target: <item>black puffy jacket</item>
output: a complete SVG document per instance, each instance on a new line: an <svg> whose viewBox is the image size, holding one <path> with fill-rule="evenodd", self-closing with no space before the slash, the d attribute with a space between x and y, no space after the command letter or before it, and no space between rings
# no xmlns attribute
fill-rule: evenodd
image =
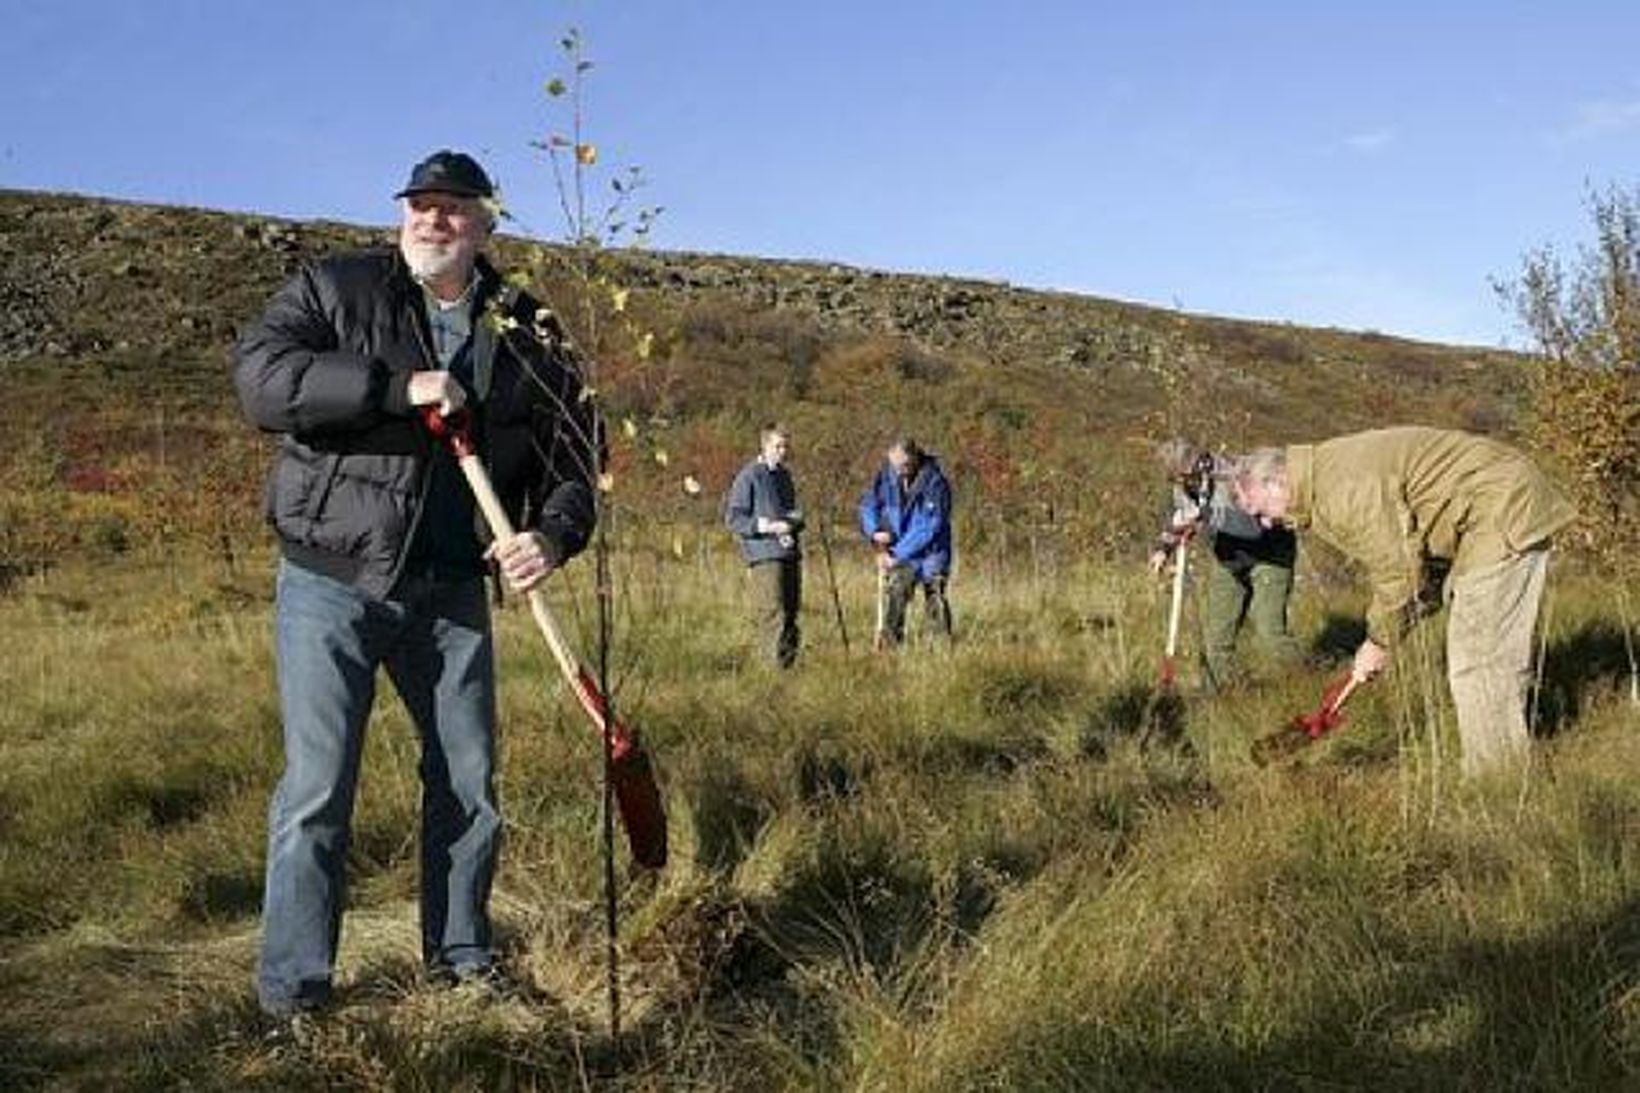
<svg viewBox="0 0 1640 1093"><path fill-rule="evenodd" d="M422 295L395 247L336 255L306 264L275 294L261 320L243 335L236 350L235 383L244 414L260 428L279 435L279 446L266 491L266 514L288 558L381 598L389 593L405 560L426 496L434 444L407 399L410 373L440 367L431 351ZM595 418L582 390L579 371L555 324L531 298L503 284L492 267L480 259L480 303L493 301L502 322L474 321L474 374L491 376L488 392L473 408L478 450L516 527L542 531L560 562L584 548L595 521Z"/></svg>

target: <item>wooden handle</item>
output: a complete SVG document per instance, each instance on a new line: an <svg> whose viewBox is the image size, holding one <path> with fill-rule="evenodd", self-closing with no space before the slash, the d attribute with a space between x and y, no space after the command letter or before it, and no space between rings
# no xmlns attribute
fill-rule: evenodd
<svg viewBox="0 0 1640 1093"><path fill-rule="evenodd" d="M572 654L546 602L544 591L537 585L526 594L534 618L560 670L606 745L608 780L635 860L646 867L659 869L669 858L665 811L650 763L635 734L618 720L609 717L609 705L590 672ZM432 411L424 415L432 435L448 444L496 541L516 534L476 452L464 420L448 422Z"/></svg>
<svg viewBox="0 0 1640 1093"><path fill-rule="evenodd" d="M562 673L570 683L578 701L600 729L605 729L605 703L590 682L589 677L572 653L547 603L543 588L538 584L526 593L533 617ZM516 533L486 471L476 453L459 455L458 462L495 540L509 538ZM618 735L625 736L617 723Z"/></svg>
<svg viewBox="0 0 1640 1093"><path fill-rule="evenodd" d="M1176 655L1182 611L1188 545L1186 540L1181 538L1174 551L1174 568L1166 644L1166 657L1171 658Z"/></svg>
<svg viewBox="0 0 1640 1093"><path fill-rule="evenodd" d="M1366 680L1352 670L1332 696L1327 704L1328 712L1335 714L1340 710L1356 688Z"/></svg>

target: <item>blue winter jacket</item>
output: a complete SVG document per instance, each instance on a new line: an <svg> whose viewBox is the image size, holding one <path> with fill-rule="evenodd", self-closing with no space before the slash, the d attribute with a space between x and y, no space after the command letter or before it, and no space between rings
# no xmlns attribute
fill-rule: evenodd
<svg viewBox="0 0 1640 1093"><path fill-rule="evenodd" d="M880 530L895 536L890 548L896 563L912 566L919 580L924 581L949 574L953 557L951 525L952 489L937 460L926 455L909 489L902 489L899 477L892 466L885 461L871 486L862 496L858 511L860 529L867 539Z"/></svg>

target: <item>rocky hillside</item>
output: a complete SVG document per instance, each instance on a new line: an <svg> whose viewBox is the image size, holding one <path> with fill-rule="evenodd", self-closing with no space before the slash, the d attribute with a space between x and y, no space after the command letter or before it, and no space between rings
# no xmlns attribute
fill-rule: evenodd
<svg viewBox="0 0 1640 1093"><path fill-rule="evenodd" d="M958 477L973 539L1031 522L1123 548L1153 489L1145 442L1181 430L1223 447L1302 439L1392 422L1419 421L1508 433L1520 395L1519 360L1508 354L1326 329L1224 320L1074 295L1016 289L1004 283L893 274L829 264L648 251L605 255L604 273L633 290L634 313L655 336L655 353L642 360L612 326L598 353L611 406L640 425L639 440L616 452L640 508L673 519L709 519L705 506L680 502L676 475L696 473L712 495L746 454L755 422L778 415L798 430L801 472L838 507L868 470L884 435L911 429L944 454ZM100 506L161 479L148 464L160 464L179 493L196 497L204 474L223 530L252 529L260 452L237 419L226 374L231 343L285 275L306 255L388 240L385 230L0 190L0 378L12 410L0 484L101 495ZM562 310L572 309L575 282L562 273L562 252L508 238L498 247L504 264L539 269L547 296ZM14 499L0 526L0 550L35 537Z"/></svg>

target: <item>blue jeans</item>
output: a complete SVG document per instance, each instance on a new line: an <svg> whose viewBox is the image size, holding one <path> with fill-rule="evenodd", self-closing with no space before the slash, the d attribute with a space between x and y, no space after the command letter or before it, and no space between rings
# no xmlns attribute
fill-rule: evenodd
<svg viewBox="0 0 1640 1093"><path fill-rule="evenodd" d="M276 637L285 767L270 807L258 993L263 1009L276 1013L319 1005L329 998L345 892L344 871L365 727L374 698L377 668L384 665L418 729L421 742L421 919L424 960L432 967L468 972L493 960L487 908L502 826L493 790L495 694L489 613L482 578L444 583L405 580L389 599L376 601L337 581L284 561L277 579Z"/></svg>

